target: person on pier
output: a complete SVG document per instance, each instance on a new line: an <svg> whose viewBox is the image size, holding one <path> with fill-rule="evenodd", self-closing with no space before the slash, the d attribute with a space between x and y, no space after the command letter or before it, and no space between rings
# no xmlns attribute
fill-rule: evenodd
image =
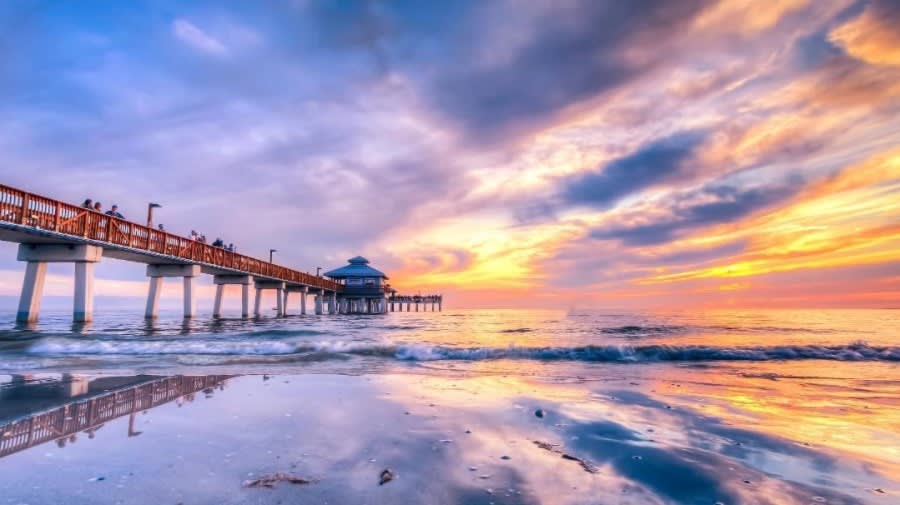
<svg viewBox="0 0 900 505"><path fill-rule="evenodd" d="M106 215L117 218L122 219L124 219L124 216L120 213L118 211L118 206L115 204L113 204L110 210L106 212Z"/></svg>

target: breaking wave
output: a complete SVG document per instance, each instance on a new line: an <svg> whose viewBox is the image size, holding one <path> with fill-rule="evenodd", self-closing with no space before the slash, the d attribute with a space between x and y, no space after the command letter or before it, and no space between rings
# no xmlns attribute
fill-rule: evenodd
<svg viewBox="0 0 900 505"><path fill-rule="evenodd" d="M49 338L30 344L25 353L32 355L180 355L267 356L316 354L335 357L362 356L411 361L459 360L468 361L512 359L517 360L604 362L621 363L729 361L815 360L860 361L900 361L900 346L872 346L862 342L840 345L802 345L727 347L696 345L650 345L640 346L618 345L555 347L532 347L520 346L498 347L461 347L343 341L295 342L273 340L261 341L162 341L143 340L89 341L60 338Z"/></svg>
<svg viewBox="0 0 900 505"><path fill-rule="evenodd" d="M686 330L686 326L668 325L647 326L629 325L624 326L608 327L603 327L598 329L599 333L610 335L652 335L678 333Z"/></svg>

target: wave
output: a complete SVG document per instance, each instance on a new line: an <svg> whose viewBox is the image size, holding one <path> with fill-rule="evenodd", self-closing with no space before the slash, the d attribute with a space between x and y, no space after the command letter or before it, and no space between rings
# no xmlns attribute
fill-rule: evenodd
<svg viewBox="0 0 900 505"><path fill-rule="evenodd" d="M307 336L324 335L328 332L306 329L301 330L295 329L264 329L266 330L251 331L237 335L243 337L249 336L252 337L284 337Z"/></svg>
<svg viewBox="0 0 900 505"><path fill-rule="evenodd" d="M665 325L649 326L627 325L626 326L608 327L603 327L598 329L599 333L615 335L634 335L657 334L666 334L682 332L686 330L685 326Z"/></svg>
<svg viewBox="0 0 900 505"><path fill-rule="evenodd" d="M265 356L319 354L345 357L349 355L386 358L408 361L458 360L463 361L498 360L506 359L519 360L604 362L619 363L730 361L817 360L900 362L900 346L871 346L863 342L840 345L796 345L737 347L656 345L635 346L621 345L557 347L459 347L350 341L291 342L283 341L160 341L142 340L114 341L88 341L52 338L33 343L25 352L31 355L251 355Z"/></svg>
<svg viewBox="0 0 900 505"><path fill-rule="evenodd" d="M611 327L601 327L596 330L600 334L630 337L649 336L657 336L698 332L756 333L784 333L788 334L805 333L829 334L838 332L835 329L821 328L786 327L776 326L745 326L711 325L626 325ZM848 330L840 330L845 332Z"/></svg>
<svg viewBox="0 0 900 505"><path fill-rule="evenodd" d="M846 345L830 346L804 345L761 347L736 347L651 345L645 346L599 346L553 347L460 348L401 346L394 355L399 359L420 360L469 360L526 359L549 361L561 360L599 362L718 361L826 360L851 361L900 361L900 347L878 347L860 343Z"/></svg>

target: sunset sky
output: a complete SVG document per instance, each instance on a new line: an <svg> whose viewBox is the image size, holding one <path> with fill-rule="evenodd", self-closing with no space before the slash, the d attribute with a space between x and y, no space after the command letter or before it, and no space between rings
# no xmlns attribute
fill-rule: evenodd
<svg viewBox="0 0 900 505"><path fill-rule="evenodd" d="M574 0L403 2L297 0L278 2L74 2L8 1L0 4L0 183L76 203L90 196L140 222L149 200L161 202L157 221L186 236L192 228L235 244L239 252L263 258L275 247L277 263L307 271L337 267L356 254L367 256L403 292L445 292L450 307L898 307L900 297L900 0L656 1ZM145 296L143 266L107 259L97 269L97 295ZM18 296L24 266L15 260L15 244L0 244L0 295ZM70 267L53 265L46 295L70 294Z"/></svg>

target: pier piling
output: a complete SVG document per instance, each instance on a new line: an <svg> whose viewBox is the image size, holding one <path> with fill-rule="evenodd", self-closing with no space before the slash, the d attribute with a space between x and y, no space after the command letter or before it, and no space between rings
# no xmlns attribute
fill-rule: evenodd
<svg viewBox="0 0 900 505"><path fill-rule="evenodd" d="M193 318L195 314L194 279L202 273L199 265L172 264L152 264L147 266L146 274L149 279L148 297L145 314L146 319L155 319L158 315L158 307L163 278L172 277L181 277L183 288L183 314L186 319Z"/></svg>

